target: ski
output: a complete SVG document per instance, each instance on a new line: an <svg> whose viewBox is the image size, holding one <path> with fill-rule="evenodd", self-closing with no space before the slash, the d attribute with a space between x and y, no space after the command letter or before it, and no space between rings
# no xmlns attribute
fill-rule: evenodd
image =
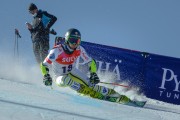
<svg viewBox="0 0 180 120"><path fill-rule="evenodd" d="M116 103L128 105L138 107L144 107L144 105L145 105L147 101L141 101L131 100L127 97L123 95L119 96L121 97L111 97L109 96L105 97L104 101L105 100L111 102L115 102Z"/></svg>
<svg viewBox="0 0 180 120"><path fill-rule="evenodd" d="M131 100L126 96L124 95L119 96L121 97L115 97L105 96L107 97L103 96L94 97L90 96L93 98L106 101L110 102L114 102L115 103L127 105L137 107L144 107L144 105L145 105L147 101L143 101ZM81 96L86 96L86 94L78 94Z"/></svg>
<svg viewBox="0 0 180 120"><path fill-rule="evenodd" d="M119 95L118 97L112 96L105 96L100 93L93 90L89 88L82 85L81 87L83 88L82 91L78 91L79 94L85 96L91 96L89 97L93 98L106 101L117 103L122 104L133 106L138 107L143 107L146 103L148 101L142 101L132 100L126 96L124 95Z"/></svg>

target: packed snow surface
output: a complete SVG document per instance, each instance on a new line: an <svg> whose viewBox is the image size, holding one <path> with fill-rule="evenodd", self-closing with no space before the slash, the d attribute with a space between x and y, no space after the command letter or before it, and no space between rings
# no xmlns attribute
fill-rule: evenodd
<svg viewBox="0 0 180 120"><path fill-rule="evenodd" d="M81 96L76 93L68 88L61 88L54 85L51 89L51 87L47 87L42 84L38 84L39 82L22 81L14 79L6 79L2 78L0 81L0 115L1 120L60 120L121 120L119 119L126 120L179 120L180 116L180 109L179 105L174 105L154 100L148 99L148 101L144 108L141 108L130 106L99 100L93 99L85 96Z"/></svg>

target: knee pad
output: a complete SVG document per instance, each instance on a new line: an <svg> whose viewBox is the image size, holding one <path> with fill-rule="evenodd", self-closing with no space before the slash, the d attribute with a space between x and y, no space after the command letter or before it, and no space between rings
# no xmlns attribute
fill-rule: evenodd
<svg viewBox="0 0 180 120"><path fill-rule="evenodd" d="M61 76L57 77L56 82L57 85L60 86L70 86L72 83L73 82L69 76L65 75L66 76Z"/></svg>
<svg viewBox="0 0 180 120"><path fill-rule="evenodd" d="M59 76L56 80L56 84L61 87L65 87L68 86L72 89L78 91L80 88L80 84L77 82L73 80L67 75L65 76Z"/></svg>
<svg viewBox="0 0 180 120"><path fill-rule="evenodd" d="M61 76L57 77L55 81L56 85L61 86L59 87L64 87L67 86L63 83L65 82L63 81L65 76L63 77L64 76Z"/></svg>

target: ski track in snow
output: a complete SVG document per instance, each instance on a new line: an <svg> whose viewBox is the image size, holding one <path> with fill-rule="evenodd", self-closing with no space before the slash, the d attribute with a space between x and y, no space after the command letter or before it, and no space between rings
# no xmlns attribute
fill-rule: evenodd
<svg viewBox="0 0 180 120"><path fill-rule="evenodd" d="M48 108L43 107L39 106L30 105L22 103L14 102L6 100L2 100L1 98L0 102L2 102L6 104L18 105L21 106L28 107L36 109L45 110L47 111L60 113L69 115L74 116L76 116L84 118L95 119L100 120L101 118L89 116L84 115L70 112L66 112L66 111L59 110ZM42 118L44 118L43 115L43 113L40 113Z"/></svg>
<svg viewBox="0 0 180 120"><path fill-rule="evenodd" d="M73 91L67 88L61 88L54 86L52 90L50 87L45 87L44 85L40 85L33 83L15 80L0 79L0 110L1 120L24 120L23 114L27 120L80 120L78 119L87 120L115 120L120 119L127 120L131 119L136 120L167 120L171 119L172 120L178 120L180 117L180 110L179 105L174 105L150 99L147 103L144 108L141 108L114 103L110 103L110 102L92 99L88 97L78 95Z"/></svg>

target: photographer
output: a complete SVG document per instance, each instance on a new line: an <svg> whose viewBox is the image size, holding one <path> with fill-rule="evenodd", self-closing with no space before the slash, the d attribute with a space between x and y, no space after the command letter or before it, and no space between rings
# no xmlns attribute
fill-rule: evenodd
<svg viewBox="0 0 180 120"><path fill-rule="evenodd" d="M42 63L43 61L48 54L49 46L49 34L53 31L50 31L51 26L56 22L57 18L55 16L48 13L46 11L38 10L37 6L35 4L31 3L28 8L30 14L32 14L33 18L32 24L28 23L26 23L27 28L28 28L31 34L31 37L33 45L33 51L37 62L40 66L41 61Z"/></svg>

